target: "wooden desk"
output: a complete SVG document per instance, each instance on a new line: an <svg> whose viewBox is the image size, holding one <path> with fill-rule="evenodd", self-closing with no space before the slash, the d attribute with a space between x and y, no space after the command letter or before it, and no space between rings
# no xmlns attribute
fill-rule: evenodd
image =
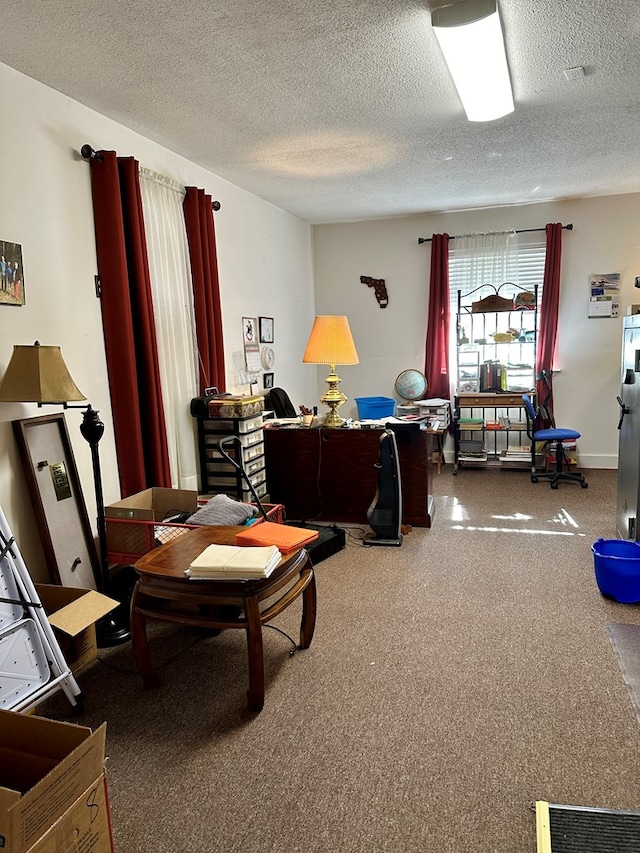
<svg viewBox="0 0 640 853"><path fill-rule="evenodd" d="M288 519L308 521L317 520L367 524L367 513L375 497L378 483L377 468L381 430L306 428L296 429L264 427L267 486L271 501L284 504ZM395 433L400 464L403 502L403 523L418 527L431 527L435 502L429 492L430 435L422 430L405 430Z"/></svg>
<svg viewBox="0 0 640 853"><path fill-rule="evenodd" d="M146 619L150 618L212 629L245 629L247 636L249 679L248 702L250 709L260 711L264 704L264 669L262 627L302 595L302 613L300 631L300 648L307 648L312 641L316 616L316 589L313 568L306 551L300 550L284 558L268 579L255 580L189 580L184 573L194 559L210 544L234 544L236 533L246 528L233 526L207 526L192 530L172 542L150 551L134 565L140 577L135 586L131 603L131 626L133 650L136 664L145 684L150 687L159 686L159 679L151 664L146 632ZM271 598L268 606L261 611L260 602Z"/></svg>

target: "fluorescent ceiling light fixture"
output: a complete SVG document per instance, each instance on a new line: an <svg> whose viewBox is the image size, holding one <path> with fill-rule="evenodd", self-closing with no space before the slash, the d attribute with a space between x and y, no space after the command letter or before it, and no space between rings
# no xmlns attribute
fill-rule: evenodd
<svg viewBox="0 0 640 853"><path fill-rule="evenodd" d="M467 0L460 3L435 9L432 13L432 24L469 121L492 121L515 110L501 24L496 0Z"/></svg>

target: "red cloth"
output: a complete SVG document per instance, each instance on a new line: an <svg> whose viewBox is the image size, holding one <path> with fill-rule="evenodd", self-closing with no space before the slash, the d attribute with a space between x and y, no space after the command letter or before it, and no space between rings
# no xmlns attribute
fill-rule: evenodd
<svg viewBox="0 0 640 853"><path fill-rule="evenodd" d="M171 487L171 479L161 390L146 243L137 162L132 158L117 158L115 152L103 151L90 161L98 267L102 290L101 302L105 346L121 492L124 498L151 486Z"/></svg>
<svg viewBox="0 0 640 853"><path fill-rule="evenodd" d="M201 396L207 387L215 386L223 393L226 389L224 351L215 230L211 196L194 187L187 187L183 206L191 265L199 362L199 379Z"/></svg>
<svg viewBox="0 0 640 853"><path fill-rule="evenodd" d="M431 266L425 362L425 375L427 379L427 392L429 397L450 398L449 360L449 328L450 312L448 234L433 234L431 249Z"/></svg>
<svg viewBox="0 0 640 853"><path fill-rule="evenodd" d="M562 243L562 223L548 223L546 227L546 248L545 265L536 358L536 378L542 370L547 371L550 386L552 382L551 370L553 370L557 339ZM536 386L538 404L542 404L550 390L544 381L537 379ZM553 413L553 395L551 391L547 404L548 409Z"/></svg>

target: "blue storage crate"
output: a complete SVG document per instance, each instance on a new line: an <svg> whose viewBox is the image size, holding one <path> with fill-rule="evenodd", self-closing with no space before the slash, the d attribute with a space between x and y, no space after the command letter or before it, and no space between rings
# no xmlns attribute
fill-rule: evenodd
<svg viewBox="0 0 640 853"><path fill-rule="evenodd" d="M640 602L640 544L632 541L615 539L607 540L600 538L591 547L594 557L594 562L596 581L599 589L602 594L622 603L635 603Z"/></svg>
<svg viewBox="0 0 640 853"><path fill-rule="evenodd" d="M377 397L371 397L355 398L358 411L358 419L361 420L369 419L374 420L393 416L395 411L396 401L391 398L379 396Z"/></svg>

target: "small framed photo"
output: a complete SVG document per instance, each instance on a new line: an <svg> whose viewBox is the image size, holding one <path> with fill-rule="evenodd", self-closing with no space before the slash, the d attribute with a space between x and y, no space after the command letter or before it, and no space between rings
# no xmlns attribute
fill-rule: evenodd
<svg viewBox="0 0 640 853"><path fill-rule="evenodd" d="M6 241L0 241L0 304L23 306L25 302L25 296L22 255L22 245Z"/></svg>
<svg viewBox="0 0 640 853"><path fill-rule="evenodd" d="M261 317L259 319L259 339L260 343L274 343L274 319L271 317Z"/></svg>
<svg viewBox="0 0 640 853"><path fill-rule="evenodd" d="M266 390L274 388L274 372L263 373L263 388Z"/></svg>
<svg viewBox="0 0 640 853"><path fill-rule="evenodd" d="M242 317L243 337L243 344L254 344L258 343L256 320L255 318L247 317Z"/></svg>

